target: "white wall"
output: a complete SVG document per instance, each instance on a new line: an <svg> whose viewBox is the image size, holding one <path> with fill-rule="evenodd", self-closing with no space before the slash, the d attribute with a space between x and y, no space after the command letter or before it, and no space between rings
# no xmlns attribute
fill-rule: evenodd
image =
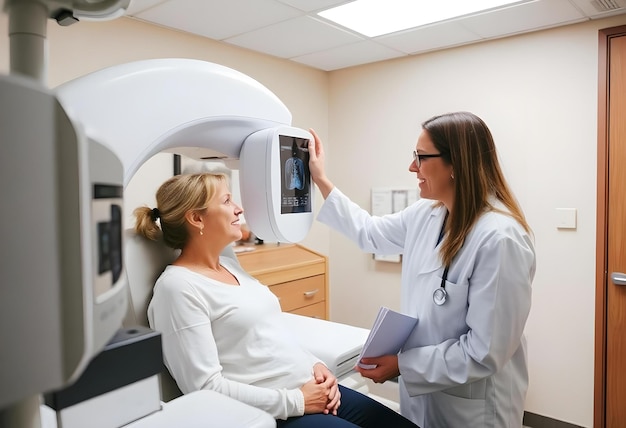
<svg viewBox="0 0 626 428"><path fill-rule="evenodd" d="M626 24L626 17L622 16L421 55L338 71L331 73L328 171L335 184L361 206L369 208L371 188L375 186L416 186L416 177L408 170L421 122L435 114L458 110L468 110L482 116L493 132L505 172L535 232L538 266L534 284L532 312L526 329L529 342L530 385L526 407L527 411L590 428L593 420L593 393L596 193L598 29ZM380 304L399 308L400 266L374 261L337 233L330 236L331 318L365 327L370 325ZM579 226L574 232L556 229L555 208L577 208Z"/></svg>
<svg viewBox="0 0 626 428"><path fill-rule="evenodd" d="M328 73L125 18L103 23L81 23L67 28L49 24L50 59L48 84L52 87L76 77L110 65L147 58L180 57L203 59L232 67L255 78L277 94L293 112L293 125L302 128L314 127L326 142L329 173L337 185L363 207L369 207L369 188L376 186L415 186L415 177L407 171L421 122L435 113L464 109L481 115L492 129L507 176L522 205L535 232L538 260L531 316L527 327L531 381L526 410L586 427L592 427L593 399L594 307L598 29L626 24L626 17L617 17L526 35ZM377 262L325 226L315 224L304 244L330 256L331 319L369 328L379 305L399 307L400 265ZM160 155L139 171L127 189L127 211L142 203L153 204L154 189L171 173L170 155ZM557 231L554 211L558 206L578 209L577 231ZM8 72L8 28L5 15L0 15L0 72Z"/></svg>

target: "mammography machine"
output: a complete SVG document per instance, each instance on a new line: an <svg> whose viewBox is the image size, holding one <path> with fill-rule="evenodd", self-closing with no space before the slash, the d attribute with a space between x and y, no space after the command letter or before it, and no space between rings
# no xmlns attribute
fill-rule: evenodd
<svg viewBox="0 0 626 428"><path fill-rule="evenodd" d="M129 301L128 278L133 278L121 225L124 188L138 168L154 154L165 151L183 154L195 159L219 158L240 170L241 191L247 220L255 234L265 240L296 242L305 237L313 220L313 194L307 169L306 143L311 136L305 131L291 127L291 113L273 93L251 78L226 67L196 60L168 59L141 61L115 66L78 78L50 91L41 84L45 73L45 40L47 20L52 17L62 24L81 18L110 19L122 14L130 0L0 0L0 5L10 18L11 75L0 77L1 197L7 214L0 228L5 245L0 262L2 281L0 292L0 333L2 360L0 367L0 427L48 427L39 414L41 394L71 384L121 327ZM236 426L245 421L246 427L274 426L274 421L261 411L205 390L166 402L163 409L128 426ZM339 376L350 370L367 332L360 329L299 317L289 323L319 335L319 354ZM215 425L217 413L227 416Z"/></svg>

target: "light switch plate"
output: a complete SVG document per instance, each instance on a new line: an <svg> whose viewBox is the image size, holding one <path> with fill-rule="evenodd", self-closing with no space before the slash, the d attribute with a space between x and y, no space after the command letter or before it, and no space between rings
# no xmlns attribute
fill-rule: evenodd
<svg viewBox="0 0 626 428"><path fill-rule="evenodd" d="M556 208L557 228L560 229L577 229L577 210L574 208Z"/></svg>

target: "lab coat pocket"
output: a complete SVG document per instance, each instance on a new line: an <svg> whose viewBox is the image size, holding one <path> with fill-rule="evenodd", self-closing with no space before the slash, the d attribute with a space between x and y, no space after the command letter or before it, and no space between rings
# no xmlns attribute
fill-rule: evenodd
<svg viewBox="0 0 626 428"><path fill-rule="evenodd" d="M444 391L432 393L428 414L426 426L445 427L486 428L485 419L486 399L479 399L465 398L448 394Z"/></svg>
<svg viewBox="0 0 626 428"><path fill-rule="evenodd" d="M445 291L447 295L444 303L440 305L435 304L433 296L430 302L429 315L433 322L438 328L441 334L440 340L451 338L457 338L468 330L465 321L467 312L469 284L467 282L457 283L445 281ZM437 274L437 279L432 288L432 293L441 286L441 277Z"/></svg>
<svg viewBox="0 0 626 428"><path fill-rule="evenodd" d="M443 306L450 304L450 309L455 311L461 309L466 309L468 305L468 294L469 284L467 281L459 282L453 282L449 280L445 280L445 289L448 295L446 302ZM438 276L439 285L441 285L441 278L442 277Z"/></svg>
<svg viewBox="0 0 626 428"><path fill-rule="evenodd" d="M442 391L446 394L462 398L475 399L485 399L486 395L486 379L480 379L480 380L450 388Z"/></svg>

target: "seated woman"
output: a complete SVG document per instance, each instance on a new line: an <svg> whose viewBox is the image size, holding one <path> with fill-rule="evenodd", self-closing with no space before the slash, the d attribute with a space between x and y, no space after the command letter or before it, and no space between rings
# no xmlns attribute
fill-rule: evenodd
<svg viewBox="0 0 626 428"><path fill-rule="evenodd" d="M362 394L339 385L336 378L320 360L301 347L285 327L278 299L263 285L245 272L235 261L219 255L225 247L242 238L239 217L244 211L232 201L225 176L220 174L200 173L172 177L159 188L156 195L158 209L144 207L135 209L137 232L150 239L158 239L161 234L166 245L181 250L179 257L167 267L156 282L148 311L148 319L152 328L161 332L165 363L183 393L204 389L211 389L270 413L277 421L278 427L416 427L413 423L392 410Z"/></svg>

